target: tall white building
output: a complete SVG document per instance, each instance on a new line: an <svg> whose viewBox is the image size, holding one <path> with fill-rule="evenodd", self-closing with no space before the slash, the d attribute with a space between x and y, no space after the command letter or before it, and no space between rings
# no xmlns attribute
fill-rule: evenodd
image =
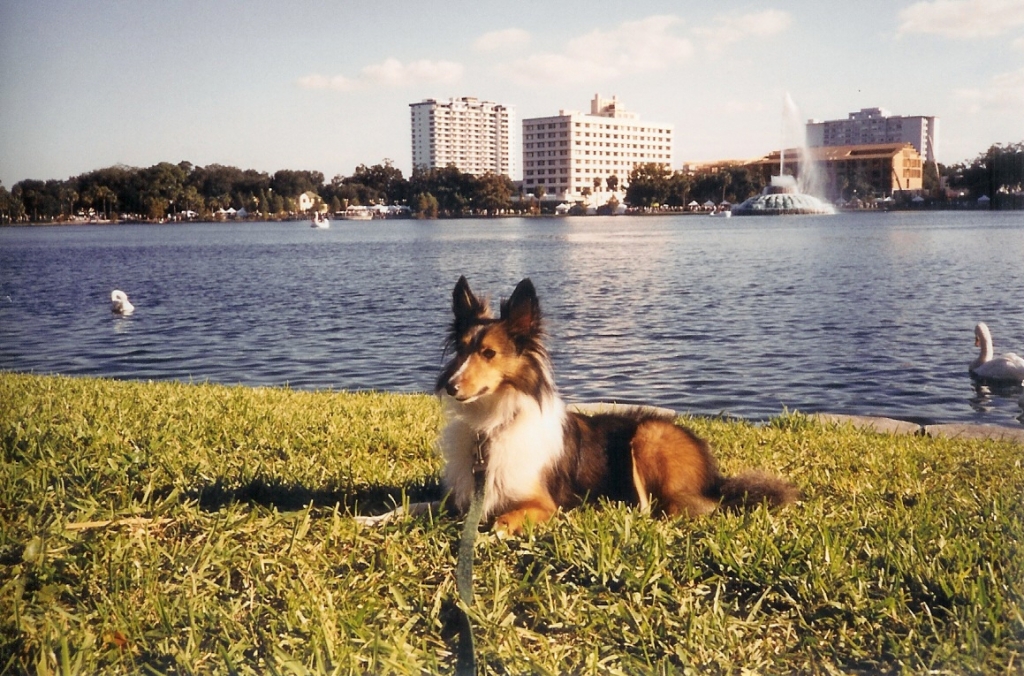
<svg viewBox="0 0 1024 676"><path fill-rule="evenodd" d="M516 178L518 173L515 137L516 129L514 107L467 97L439 101L430 98L411 105L412 162L414 170L440 168L453 164L462 172L479 175L490 172Z"/></svg>
<svg viewBox="0 0 1024 676"><path fill-rule="evenodd" d="M881 108L867 108L849 114L847 119L824 121L810 119L806 126L807 146L812 147L879 144L892 143L911 143L922 157L928 162L935 162L938 131L938 118L933 116L896 116Z"/></svg>
<svg viewBox="0 0 1024 676"><path fill-rule="evenodd" d="M608 189L608 178L614 176L619 190L626 188L629 174L638 164L655 163L670 169L672 164L673 124L640 121L638 114L626 111L616 98L602 99L599 94L592 99L590 114L563 110L557 116L523 119L523 183L525 191L532 194L538 186L543 186L546 193L564 199L580 199L585 189L589 193L599 193Z"/></svg>

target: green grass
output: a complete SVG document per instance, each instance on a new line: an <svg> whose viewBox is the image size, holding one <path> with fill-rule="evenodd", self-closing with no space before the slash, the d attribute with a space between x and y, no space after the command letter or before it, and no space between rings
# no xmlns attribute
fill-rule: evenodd
<svg viewBox="0 0 1024 676"><path fill-rule="evenodd" d="M342 393L0 374L0 673L450 673L454 663L454 563L460 523L451 517L396 520L380 528L359 527L349 514L381 510L387 501L436 497L440 464L433 447L441 421L438 405L429 396ZM500 540L485 533L478 541L473 616L480 659L485 673L1022 673L1024 650L1024 448L1008 443L884 436L788 414L765 426L700 418L684 421L712 441L726 472L755 466L788 475L804 490L804 501L787 511L720 514L694 521L657 521L617 504L575 510L519 538Z"/></svg>

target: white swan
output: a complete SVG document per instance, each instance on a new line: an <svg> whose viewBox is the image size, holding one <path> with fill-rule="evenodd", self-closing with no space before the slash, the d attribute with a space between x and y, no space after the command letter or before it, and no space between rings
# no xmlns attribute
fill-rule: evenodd
<svg viewBox="0 0 1024 676"><path fill-rule="evenodd" d="M114 290L111 294L111 309L113 313L123 315L129 315L134 311L134 307L130 302L126 294L120 290Z"/></svg>
<svg viewBox="0 0 1024 676"><path fill-rule="evenodd" d="M1024 359L1013 353L1007 353L997 357L993 357L993 348L991 334L985 322L979 322L975 328L976 346L980 347L979 357L971 363L969 369L971 375L976 378L988 381L1011 382L1018 384L1024 383Z"/></svg>

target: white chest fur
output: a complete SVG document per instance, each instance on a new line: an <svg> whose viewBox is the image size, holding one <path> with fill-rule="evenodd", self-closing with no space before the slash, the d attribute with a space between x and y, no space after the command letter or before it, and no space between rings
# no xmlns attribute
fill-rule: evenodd
<svg viewBox="0 0 1024 676"><path fill-rule="evenodd" d="M474 490L473 466L479 439L486 436L487 462L484 514L491 517L505 505L535 495L545 469L558 460L563 451L563 429L565 410L563 402L556 397L550 398L541 407L534 399L523 396L507 397L495 407L492 402L479 401L467 406L447 401L450 421L441 436L440 445L445 462L444 481L457 507L463 511L467 508Z"/></svg>

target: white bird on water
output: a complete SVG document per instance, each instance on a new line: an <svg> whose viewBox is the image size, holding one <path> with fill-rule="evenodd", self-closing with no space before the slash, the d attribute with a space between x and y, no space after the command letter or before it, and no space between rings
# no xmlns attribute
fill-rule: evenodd
<svg viewBox="0 0 1024 676"><path fill-rule="evenodd" d="M1024 359L1013 353L1007 353L997 357L993 357L993 346L990 330L984 322L980 322L976 325L975 332L976 340L974 344L980 348L979 356L970 364L969 371L972 376L980 380L989 381L1020 384L1024 383Z"/></svg>
<svg viewBox="0 0 1024 676"><path fill-rule="evenodd" d="M114 290L111 294L111 309L113 313L123 315L130 315L134 311L134 307L130 302L125 292L118 290Z"/></svg>

